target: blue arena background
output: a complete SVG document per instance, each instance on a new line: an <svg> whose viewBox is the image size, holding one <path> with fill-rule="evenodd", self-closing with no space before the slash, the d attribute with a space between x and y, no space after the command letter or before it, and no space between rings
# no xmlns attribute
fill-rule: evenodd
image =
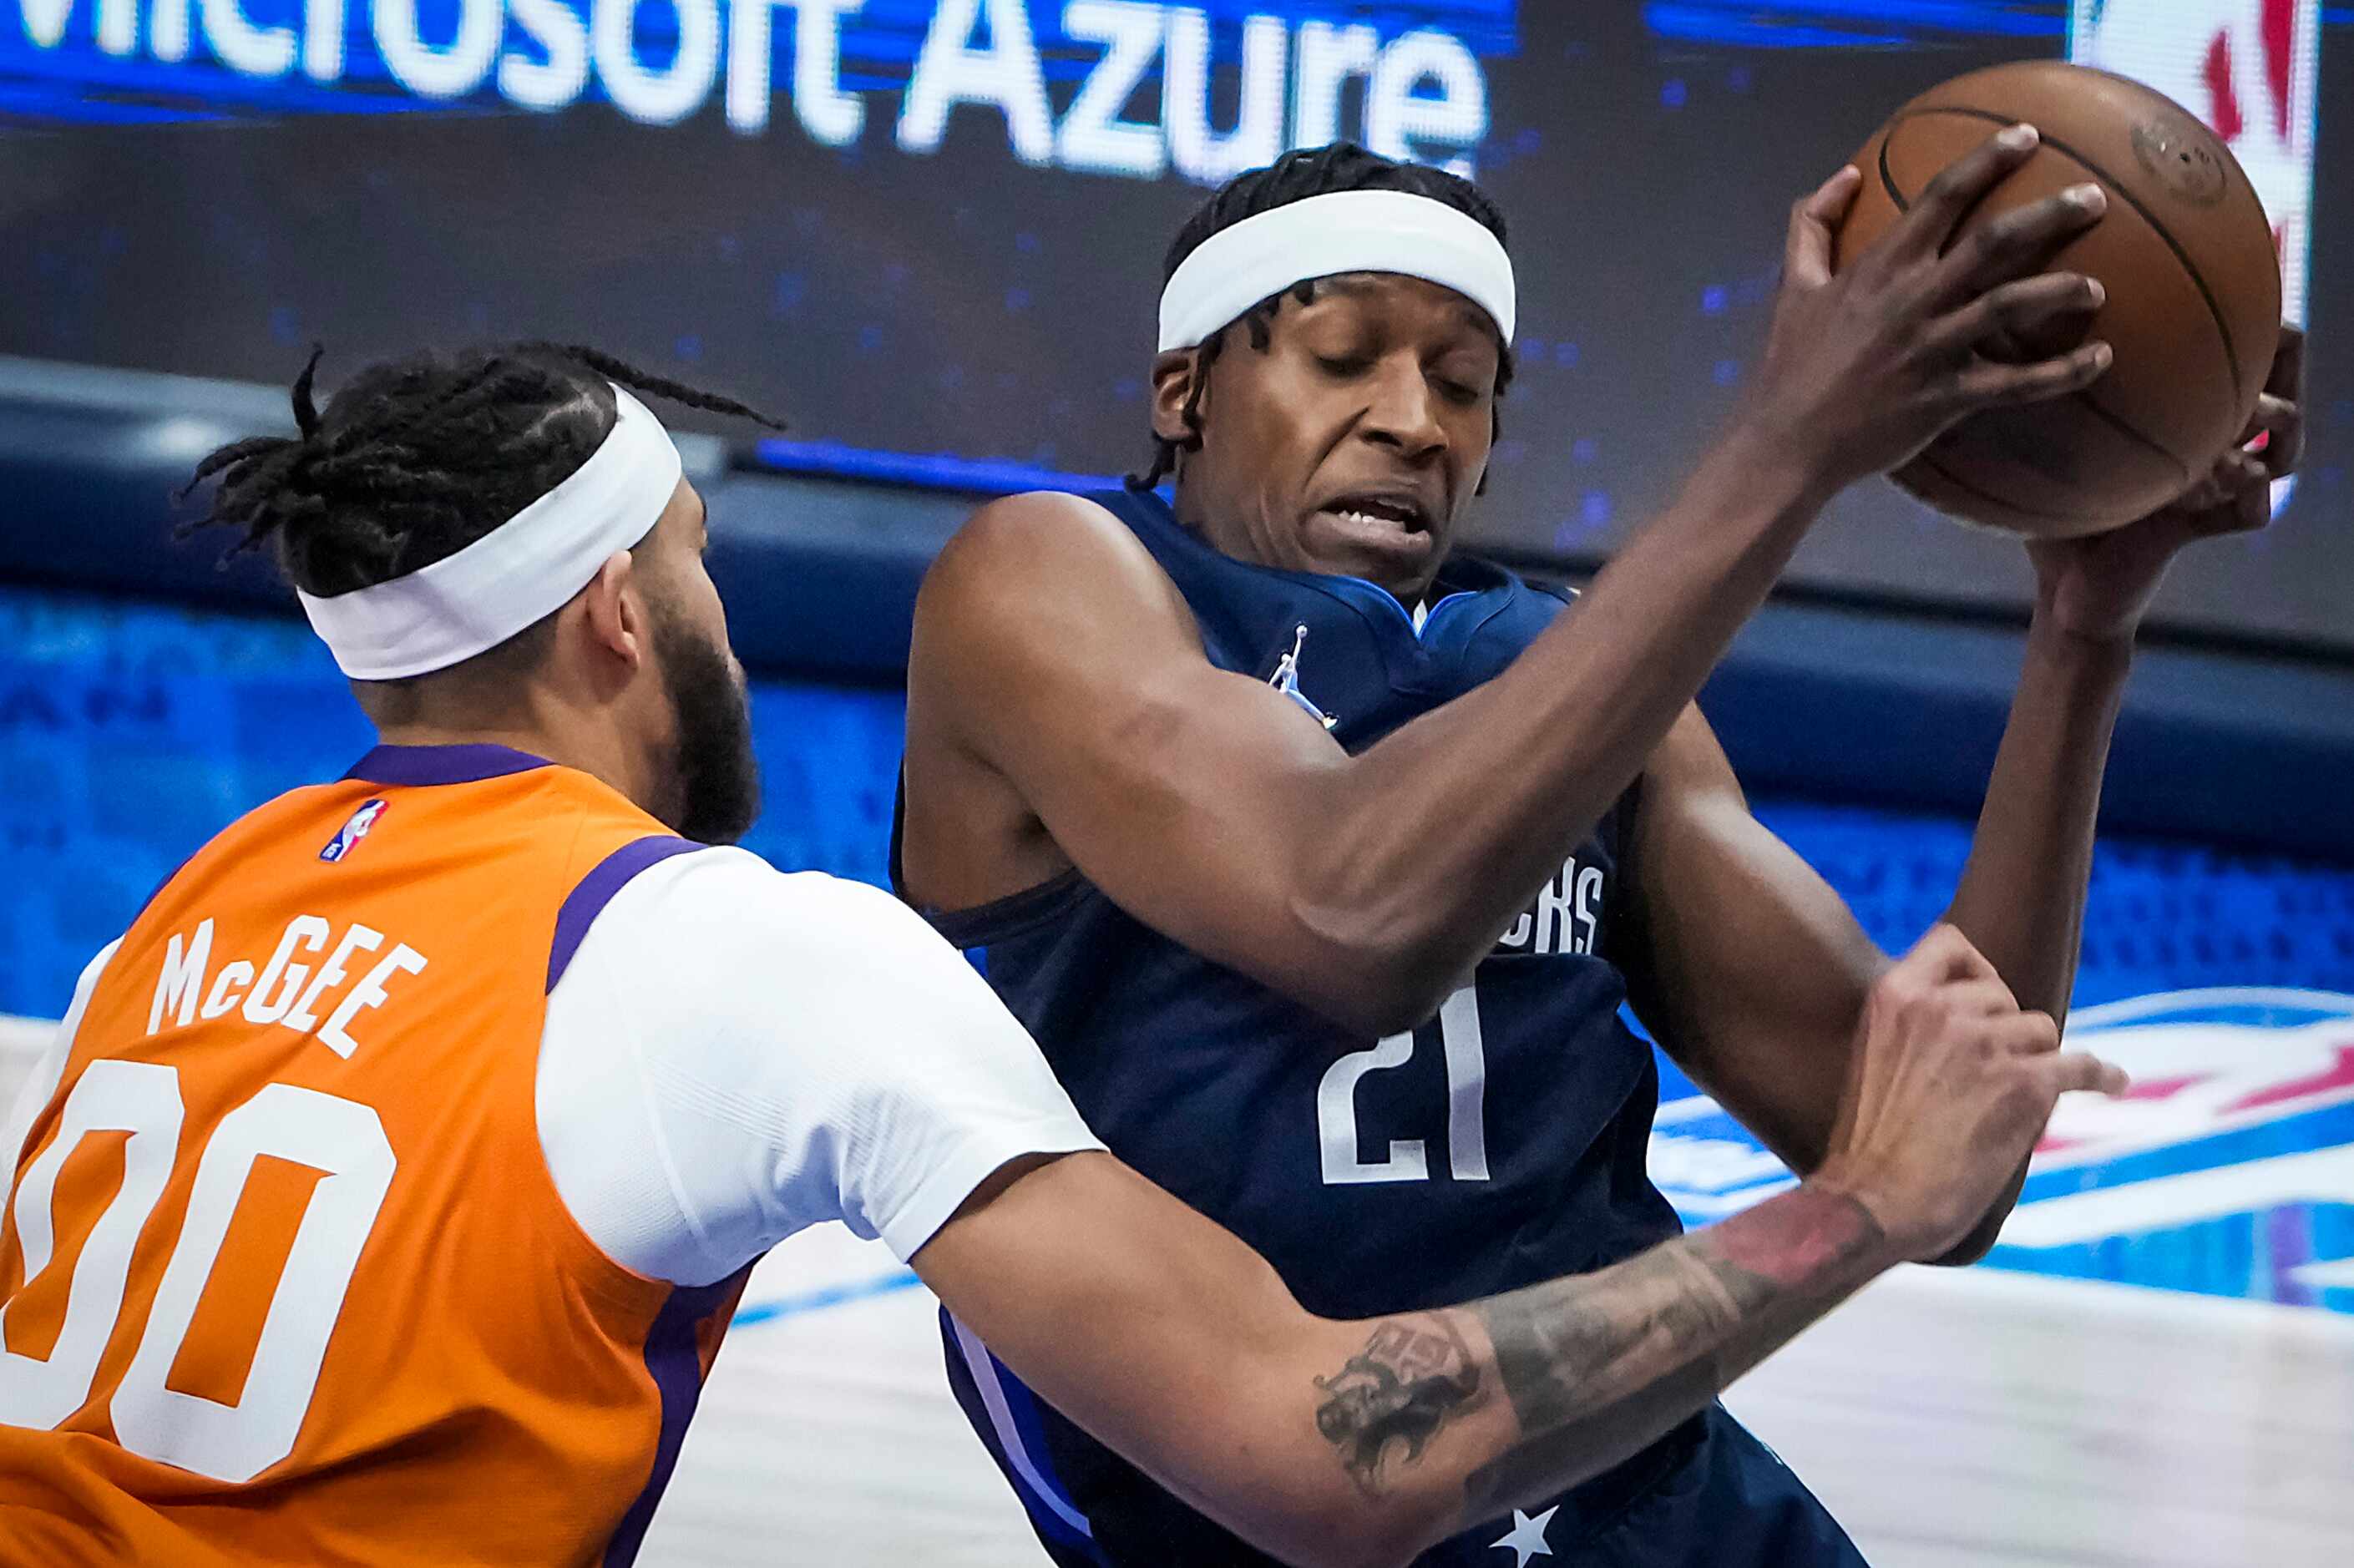
<svg viewBox="0 0 2354 1568"><path fill-rule="evenodd" d="M120 930L154 885L232 817L281 790L336 775L371 743L372 735L323 650L300 623L0 587L0 1012L52 1017L63 1009L80 965ZM2206 986L2274 986L2354 992L2354 871L2285 858L2111 837L2096 857L2077 1004ZM748 843L774 863L881 883L900 741L903 701L896 691L765 680L755 683L754 718L767 786L767 808ZM1882 946L1905 947L1943 911L1967 852L1971 824L1956 818L1766 799L1760 813L1840 891Z"/></svg>
<svg viewBox="0 0 2354 1568"><path fill-rule="evenodd" d="M2083 1036L2154 1076L2147 1103L2124 1111L2156 1116L2080 1157L2041 1161L1993 1266L2354 1313L2354 1195L2345 1185L2354 1116L2354 870L2292 858L2112 836L2097 851L2076 998ZM65 1008L79 967L122 927L154 885L230 818L281 790L335 776L370 744L372 736L323 650L299 622L0 586L0 1012L53 1017ZM777 863L881 883L901 738L903 697L891 689L764 679L754 685L754 715L768 803L749 845ZM1944 909L1968 849L1971 824L1959 817L1769 798L1758 810L1844 895L1883 947L1906 946ZM1662 1060L1662 1115L1652 1142L1652 1170L1690 1223L1707 1223L1790 1180L1748 1134ZM2181 1022L2203 1026L2187 1069L2165 1043ZM915 1278L896 1270L859 1288L897 1289Z"/></svg>

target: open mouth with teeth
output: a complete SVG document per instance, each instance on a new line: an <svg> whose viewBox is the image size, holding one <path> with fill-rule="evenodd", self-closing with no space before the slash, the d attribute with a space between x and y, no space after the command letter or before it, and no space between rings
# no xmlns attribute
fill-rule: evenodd
<svg viewBox="0 0 2354 1568"><path fill-rule="evenodd" d="M1333 517L1352 530L1369 533L1394 530L1417 534L1428 532L1429 519L1418 503L1407 499L1363 495L1342 497L1318 509L1324 514Z"/></svg>

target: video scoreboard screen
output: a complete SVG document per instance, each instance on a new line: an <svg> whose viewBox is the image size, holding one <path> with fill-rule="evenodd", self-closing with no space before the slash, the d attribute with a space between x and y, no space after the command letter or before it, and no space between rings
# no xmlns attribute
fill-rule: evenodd
<svg viewBox="0 0 2354 1568"><path fill-rule="evenodd" d="M1115 474L1147 457L1146 385L1163 249L1206 189L1293 146L1347 137L1477 177L1506 209L1523 291L1519 376L1474 539L1522 553L1591 561L1665 502L1741 394L1764 339L1788 201L1833 170L1898 103L1952 74L2011 58L2068 57L2149 80L2221 131L2250 172L2274 223L2293 312L2314 331L2309 464L2266 536L2204 548L2173 575L2164 611L2177 624L2354 648L2354 234L2333 194L2354 181L2354 117L2317 112L2354 97L2354 12L2306 0L1673 0L1636 3L1025 0L0 0L0 354L283 382L315 340L328 345L325 376L419 344L527 336L585 342L776 409L794 427L770 456L788 463L864 453L1002 461L1075 474ZM1841 590L1959 602L2020 603L2029 580L2015 546L1929 516L1883 484L1842 496L1793 568L1793 579Z"/></svg>

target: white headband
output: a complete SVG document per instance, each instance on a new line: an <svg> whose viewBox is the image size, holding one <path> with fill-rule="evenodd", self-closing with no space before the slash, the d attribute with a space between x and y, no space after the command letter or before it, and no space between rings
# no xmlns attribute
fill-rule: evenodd
<svg viewBox="0 0 2354 1568"><path fill-rule="evenodd" d="M1194 347L1257 304L1300 282L1352 272L1388 272L1422 279L1453 289L1487 311L1508 344L1515 334L1516 291L1512 266L1500 239L1477 219L1438 200L1405 192L1375 190L1330 193L1278 207L1219 231L1191 253L1170 278L1160 304L1160 351Z"/></svg>
<svg viewBox="0 0 2354 1568"><path fill-rule="evenodd" d="M593 454L559 484L490 533L455 554L393 580L323 599L297 590L303 610L346 677L361 680L395 680L444 669L495 647L558 609L587 585L610 556L634 546L649 534L668 505L683 471L679 453L657 418L616 385L617 421Z"/></svg>

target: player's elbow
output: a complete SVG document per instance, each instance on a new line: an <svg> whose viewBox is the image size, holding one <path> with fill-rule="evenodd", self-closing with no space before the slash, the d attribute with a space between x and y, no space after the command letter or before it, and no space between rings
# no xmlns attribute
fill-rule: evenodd
<svg viewBox="0 0 2354 1568"><path fill-rule="evenodd" d="M1271 1521L1253 1544L1296 1568L1405 1568L1422 1552L1444 1537L1436 1515L1406 1499L1366 1495L1352 1488L1345 1497L1324 1493L1313 1499L1298 1499L1279 1522Z"/></svg>
<svg viewBox="0 0 2354 1568"><path fill-rule="evenodd" d="M1453 984L1431 986L1399 979L1383 988L1380 993L1364 998L1361 1004L1360 1032L1379 1038L1411 1032L1437 1016Z"/></svg>
<svg viewBox="0 0 2354 1568"><path fill-rule="evenodd" d="M1466 978L1455 965L1428 965L1417 952L1394 949L1366 962L1352 978L1354 983L1346 997L1335 997L1331 1014L1360 1033L1377 1039L1411 1032L1436 1017L1447 997Z"/></svg>
<svg viewBox="0 0 2354 1568"><path fill-rule="evenodd" d="M1329 1542L1321 1545L1310 1555L1295 1559L1303 1568L1406 1568L1416 1553L1390 1545L1385 1540L1378 1539L1369 1542Z"/></svg>
<svg viewBox="0 0 2354 1568"><path fill-rule="evenodd" d="M1331 955L1319 965L1313 983L1297 988L1296 997L1355 1034L1376 1039L1410 1032L1435 1016L1452 984L1436 983L1418 970L1412 953L1392 948L1352 946L1328 950Z"/></svg>
<svg viewBox="0 0 2354 1568"><path fill-rule="evenodd" d="M1394 1499L1370 1515L1358 1520L1352 1530L1343 1530L1321 1559L1325 1568L1405 1568L1446 1538L1461 1522L1426 1499L1420 1502Z"/></svg>
<svg viewBox="0 0 2354 1568"><path fill-rule="evenodd" d="M1470 965L1439 940L1413 912L1374 902L1304 897L1294 902L1293 917L1302 935L1302 948L1313 955L1302 971L1312 979L1300 988L1302 1000L1354 1032L1378 1038L1412 1030L1434 1017L1448 994L1462 982Z"/></svg>

